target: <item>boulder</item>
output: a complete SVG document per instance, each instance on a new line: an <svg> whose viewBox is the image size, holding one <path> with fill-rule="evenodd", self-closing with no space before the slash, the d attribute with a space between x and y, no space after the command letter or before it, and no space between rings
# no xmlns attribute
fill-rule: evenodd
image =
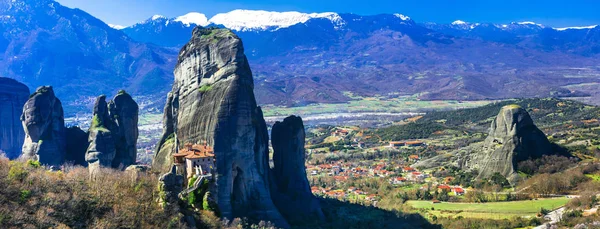
<svg viewBox="0 0 600 229"><path fill-rule="evenodd" d="M0 151L4 152L9 159L14 159L20 156L25 138L25 134L19 117L22 115L24 105L27 101L30 93L27 86L13 79L0 77Z"/></svg>
<svg viewBox="0 0 600 229"><path fill-rule="evenodd" d="M273 125L271 134L272 138L271 141L274 152L273 157L274 166L271 173L273 177L273 181L271 184L271 189L275 204L281 212L288 220L295 221L300 221L308 219L323 219L324 217L320 204L316 197L312 194L306 172L305 161L305 131L302 119L296 116L290 116L282 122L277 122Z"/></svg>
<svg viewBox="0 0 600 229"><path fill-rule="evenodd" d="M41 86L30 97L23 107L23 113L21 117L22 124L26 134L25 141L22 148L22 157L26 159L39 160L43 165L54 166L60 166L64 163L66 151L66 140L63 109L60 100L56 98L53 90L51 86Z"/></svg>
<svg viewBox="0 0 600 229"><path fill-rule="evenodd" d="M224 29L196 27L190 42L182 48L174 73L175 79L172 92L165 108L165 131L158 148L156 157L152 165L156 168L165 168L172 163L171 155L178 147L179 143L207 144L213 147L216 158L216 200L221 214L225 219L242 218L258 221L269 221L280 227L290 227L273 203L270 192L268 171L268 134L261 110L257 106L253 91L253 79L249 64L245 55L242 41L230 30Z"/></svg>
<svg viewBox="0 0 600 229"><path fill-rule="evenodd" d="M179 212L180 210L179 206L180 202L178 195L183 189L184 181L184 177L177 174L175 165L174 167L173 165L171 171L159 177L159 182L158 186L159 192L159 203L165 210Z"/></svg>

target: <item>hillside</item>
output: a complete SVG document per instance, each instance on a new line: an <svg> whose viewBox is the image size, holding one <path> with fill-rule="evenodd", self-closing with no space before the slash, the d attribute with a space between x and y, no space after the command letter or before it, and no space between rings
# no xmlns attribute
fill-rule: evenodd
<svg viewBox="0 0 600 229"><path fill-rule="evenodd" d="M419 98L428 100L443 99L471 100L488 99L502 99L520 97L559 97L595 95L597 86L598 41L597 28L571 29L556 29L528 23L514 23L506 25L479 23L457 25L418 23L406 16L387 14L367 16L334 13L327 16L310 18L311 14L306 14L302 17L291 14L285 20L288 24L274 26L274 21L285 13L274 12L233 11L208 20L207 24L233 28L242 39L249 52L248 56L256 76L256 92L259 102L268 104L289 105L299 105L322 102L344 102L350 99L343 93L348 91L362 96L385 95L410 95L419 94ZM192 30L172 19L148 20L122 30L136 39L168 46L184 41L181 36L187 36ZM244 24L234 19L237 16L260 15L253 23L262 23L266 26ZM167 42L160 41L162 33L169 33L173 37Z"/></svg>
<svg viewBox="0 0 600 229"><path fill-rule="evenodd" d="M3 31L0 35L0 74L5 77L13 78L25 84L30 88L36 88L43 85L53 85L57 90L57 96L64 101L67 113L73 113L85 106L91 105L96 94L110 94L120 88L153 100L163 101L162 95L169 89L166 85L172 81L171 71L176 51L134 41L122 32L110 27L100 20L79 9L70 9L50 0L1 0L0 5L0 27Z"/></svg>

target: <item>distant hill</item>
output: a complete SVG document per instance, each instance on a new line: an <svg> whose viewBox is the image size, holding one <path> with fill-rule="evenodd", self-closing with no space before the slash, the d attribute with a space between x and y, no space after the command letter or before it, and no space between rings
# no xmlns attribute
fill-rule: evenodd
<svg viewBox="0 0 600 229"><path fill-rule="evenodd" d="M220 14L204 22L201 26L222 26L234 29L243 40L256 77L256 94L261 103L289 105L299 105L316 102L342 102L349 99L342 93L348 91L362 95L421 94L420 99L449 99L468 100L513 98L517 97L582 96L593 94L598 82L599 45L598 40L600 27L562 28L550 28L531 22L517 22L504 25L485 23L470 23L459 21L449 24L417 23L406 16L398 14L385 14L369 16L331 13L315 14L304 14L257 11L234 11ZM178 19L153 18L122 30L135 39L165 46L181 45L192 28L176 21ZM595 87L565 87L592 83ZM165 33L170 34L168 43L161 41ZM254 18L244 23L244 18Z"/></svg>
<svg viewBox="0 0 600 229"><path fill-rule="evenodd" d="M364 16L354 14L279 12L240 10L216 15L209 19L201 13L192 13L171 19L158 15L126 28L107 24L79 9L70 9L50 0L0 0L0 26L3 32L0 36L0 75L20 80L32 89L42 85L53 85L59 98L63 101L67 115L90 108L94 98L100 94L112 95L120 89L125 89L138 99L143 110L152 109L161 110L173 79L172 73L178 50L186 42L195 26L219 26L231 28L241 37L254 74L256 94L259 104L300 105L311 103L336 103L351 100L345 92L363 96L381 95L385 96L416 95L425 100L470 100L527 97L546 97L593 96L590 102L598 102L600 66L600 27L565 28L557 29L531 23L515 23L504 25L466 22L447 24L418 23L402 14L387 14Z"/></svg>
<svg viewBox="0 0 600 229"><path fill-rule="evenodd" d="M73 112L85 105L93 104L93 98L101 94L115 94L120 87L136 95L143 95L162 101L172 82L172 67L176 51L134 41L121 31L113 29L100 20L79 9L70 9L50 0L0 0L0 27L2 32L0 36L0 75L16 79L33 89L42 85L53 85L58 97L64 102L68 112Z"/></svg>

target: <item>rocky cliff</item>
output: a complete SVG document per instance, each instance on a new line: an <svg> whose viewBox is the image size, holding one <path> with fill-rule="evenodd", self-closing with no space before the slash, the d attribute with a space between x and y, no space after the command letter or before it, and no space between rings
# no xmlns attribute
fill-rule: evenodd
<svg viewBox="0 0 600 229"><path fill-rule="evenodd" d="M137 140L139 135L138 124L139 107L132 97L124 91L120 91L116 97L111 101L109 103L109 113L115 124L115 129L113 133L115 136L115 140L116 154L113 163L113 168L125 168L130 165L135 164L137 155Z"/></svg>
<svg viewBox="0 0 600 229"><path fill-rule="evenodd" d="M553 154L551 145L544 133L536 127L528 112L524 109L517 105L509 105L502 108L500 112L491 125L489 134L484 142L482 150L478 153L473 154L472 159L466 161L466 166L476 169L480 172L479 177L485 178L490 177L497 172L505 176L513 183L519 178L516 173L517 167L517 163L532 158L538 158L544 155Z"/></svg>
<svg viewBox="0 0 600 229"><path fill-rule="evenodd" d="M517 164L522 161L541 157L544 155L556 154L561 152L554 152L554 148L543 132L536 127L528 112L524 109L517 105L509 105L502 108L492 123L487 137L484 142L474 144L450 154L442 155L426 160L420 162L414 165L415 167L426 168L436 167L451 164L466 169L474 169L480 172L478 178L489 178L495 173L499 173L507 178L512 185L519 181Z"/></svg>
<svg viewBox="0 0 600 229"><path fill-rule="evenodd" d="M26 137L22 149L22 157L28 159L39 160L43 165L59 166L63 164L65 159L65 154L66 142L64 120L63 110L61 102L55 95L52 86L41 86L30 97L23 107L23 113L21 117L22 124L25 131Z"/></svg>
<svg viewBox="0 0 600 229"><path fill-rule="evenodd" d="M27 86L12 79L0 77L0 151L3 151L10 160L16 158L21 154L21 150L25 139L25 133L20 121L20 117L23 111L23 106L28 99L29 93L29 89Z"/></svg>
<svg viewBox="0 0 600 229"><path fill-rule="evenodd" d="M107 103L104 95L97 98L93 111L93 119L89 131L88 141L90 143L86 153L86 160L92 169L99 167L117 168L124 169L128 166L135 163L137 154L138 123L138 117L139 107L132 97L123 91L120 91L116 97Z"/></svg>
<svg viewBox="0 0 600 229"><path fill-rule="evenodd" d="M116 154L115 142L111 130L115 130L115 125L110 116L108 110L108 105L106 102L106 96L103 95L97 98L93 110L93 118L89 130L89 135L88 139L89 143L85 158L88 163L91 170L93 171L100 167L108 168L112 167L112 163Z"/></svg>
<svg viewBox="0 0 600 229"><path fill-rule="evenodd" d="M193 30L193 36L189 43L183 47L179 55L178 63L174 71L175 81L165 109L165 132L157 151L153 165L157 169L168 168L172 161L171 154L175 151L173 147L187 143L206 143L214 148L216 159L216 197L218 206L222 216L229 219L246 217L250 219L270 221L281 227L289 226L273 203L269 187L268 150L268 133L262 113L255 100L252 73L245 55L241 40L231 31L224 29L207 29L199 27Z"/></svg>
<svg viewBox="0 0 600 229"><path fill-rule="evenodd" d="M274 152L273 157L274 166L271 173L273 177L273 181L271 184L271 191L276 205L281 212L288 220L295 221L299 221L309 219L320 219L324 218L319 202L312 194L307 177L305 163L305 131L302 119L296 116L290 116L282 122L277 122L273 125L271 134L272 138L271 141Z"/></svg>

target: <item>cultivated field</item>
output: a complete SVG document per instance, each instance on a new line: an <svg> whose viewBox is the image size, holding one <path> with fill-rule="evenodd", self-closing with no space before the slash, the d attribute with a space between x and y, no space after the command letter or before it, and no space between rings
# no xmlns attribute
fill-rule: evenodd
<svg viewBox="0 0 600 229"><path fill-rule="evenodd" d="M553 198L533 200L503 202L481 203L454 203L446 202L434 204L430 201L409 201L406 203L415 208L425 210L430 214L438 216L451 216L456 217L461 216L467 218L505 219L509 219L514 217L533 216L540 212L542 208L549 210L553 210L564 206L570 199L564 197L562 198Z"/></svg>

